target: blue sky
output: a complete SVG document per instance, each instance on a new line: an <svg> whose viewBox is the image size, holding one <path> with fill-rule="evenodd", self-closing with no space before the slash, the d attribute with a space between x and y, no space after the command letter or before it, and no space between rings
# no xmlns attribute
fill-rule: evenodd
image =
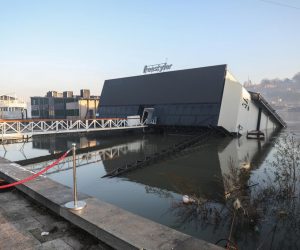
<svg viewBox="0 0 300 250"><path fill-rule="evenodd" d="M43 95L49 90L73 90L77 94L80 88L89 88L95 94L100 94L105 79L141 74L145 64L153 64L163 62L168 58L168 62L173 64L173 70L227 63L233 74L243 83L249 76L252 81L259 82L262 78L291 77L300 70L300 0L273 1L251 0L212 0L208 1L194 0L127 0L117 1L83 0L0 0L0 85L2 94L14 92L19 96L28 97L34 95ZM296 7L293 8L282 6L275 3L282 3Z"/></svg>

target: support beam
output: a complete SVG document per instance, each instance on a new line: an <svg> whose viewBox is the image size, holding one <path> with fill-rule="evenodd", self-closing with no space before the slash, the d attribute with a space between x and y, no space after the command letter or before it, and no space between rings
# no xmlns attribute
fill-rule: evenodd
<svg viewBox="0 0 300 250"><path fill-rule="evenodd" d="M258 116L256 130L259 131L260 129L261 118L262 108L259 108Z"/></svg>

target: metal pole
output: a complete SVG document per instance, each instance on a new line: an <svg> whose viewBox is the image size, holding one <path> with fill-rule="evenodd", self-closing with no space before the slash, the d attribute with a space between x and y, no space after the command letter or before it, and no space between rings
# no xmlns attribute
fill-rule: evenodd
<svg viewBox="0 0 300 250"><path fill-rule="evenodd" d="M86 202L82 201L78 201L77 196L77 184L76 167L76 143L74 143L72 144L73 160L73 201L69 202L65 204L65 207L71 210L80 210L86 207Z"/></svg>
<svg viewBox="0 0 300 250"><path fill-rule="evenodd" d="M77 187L76 170L76 144L74 143L72 144L73 158L73 191L74 203L74 207L78 206L77 205Z"/></svg>

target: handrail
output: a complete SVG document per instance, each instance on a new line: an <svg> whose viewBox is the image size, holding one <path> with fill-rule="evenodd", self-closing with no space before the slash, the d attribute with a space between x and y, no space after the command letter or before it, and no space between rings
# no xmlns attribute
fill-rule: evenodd
<svg viewBox="0 0 300 250"><path fill-rule="evenodd" d="M86 121L90 121L97 120L95 121L108 120L121 120L128 119L126 118L100 118L82 119L64 119L66 118L58 119L35 118L31 118L33 119L0 119L0 123L7 122L7 123L14 122L31 122L48 121L79 121L77 120ZM129 119L131 119L131 118L127 118Z"/></svg>
<svg viewBox="0 0 300 250"><path fill-rule="evenodd" d="M142 128L148 126L142 122L138 119L135 123L129 123L131 118L98 118L96 119L75 120L63 119L45 119L11 120L0 120L0 134L3 134L2 138L15 136L18 137L30 137L34 135L50 134L57 133L71 133L82 132L95 131L106 130L125 129Z"/></svg>

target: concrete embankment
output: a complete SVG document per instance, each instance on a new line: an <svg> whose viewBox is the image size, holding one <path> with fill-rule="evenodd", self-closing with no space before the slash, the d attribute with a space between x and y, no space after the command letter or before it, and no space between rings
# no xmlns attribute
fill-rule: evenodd
<svg viewBox="0 0 300 250"><path fill-rule="evenodd" d="M77 250L81 249L98 250L112 250L112 249L88 233L74 225L52 212L52 211L37 203L17 189L13 188L0 190L0 250Z"/></svg>
<svg viewBox="0 0 300 250"><path fill-rule="evenodd" d="M17 186L18 189L36 201L64 218L75 225L86 231L111 247L118 249L182 249L222 249L217 246L184 234L170 228L136 215L117 207L84 194L79 194L79 199L83 200L87 203L87 207L83 210L79 211L71 211L65 208L63 205L73 199L72 190L68 187L44 177L39 177L33 181ZM19 165L2 158L0 158L0 177L9 182L14 182L25 178L33 174Z"/></svg>

